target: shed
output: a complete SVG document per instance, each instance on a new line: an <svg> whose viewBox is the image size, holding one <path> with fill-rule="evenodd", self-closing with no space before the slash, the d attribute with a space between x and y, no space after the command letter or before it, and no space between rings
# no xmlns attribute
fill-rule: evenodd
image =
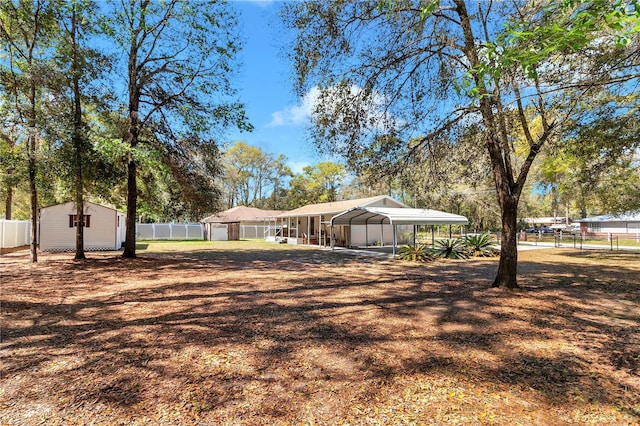
<svg viewBox="0 0 640 426"><path fill-rule="evenodd" d="M119 250L124 242L126 233L126 215L113 208L89 202L84 202L84 247L85 251L112 250ZM39 248L43 251L75 251L75 239L77 223L76 206L72 201L62 204L54 205L40 209Z"/></svg>
<svg viewBox="0 0 640 426"><path fill-rule="evenodd" d="M281 214L284 211L276 210L265 210L253 207L243 206L236 206L227 210L210 215L201 221L205 226L205 236L207 240L216 241L238 240L242 238L263 238L268 231L268 224L265 223L265 218Z"/></svg>

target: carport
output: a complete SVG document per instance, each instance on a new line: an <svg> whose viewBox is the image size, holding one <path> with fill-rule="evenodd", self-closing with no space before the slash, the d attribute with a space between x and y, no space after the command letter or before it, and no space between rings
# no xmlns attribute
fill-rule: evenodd
<svg viewBox="0 0 640 426"><path fill-rule="evenodd" d="M341 225L350 227L354 225L364 225L365 234L369 233L369 226L380 225L391 225L393 236L393 254L395 257L397 242L397 227L400 225L409 225L413 226L414 245L417 225L468 225L469 221L466 217L436 210L427 209L380 207L356 207L332 217L330 224L331 228L331 235L334 235L334 227ZM335 243L332 238L331 247L333 248ZM368 235L365 235L365 241L368 241ZM347 246L352 245L348 241ZM349 238L353 237L350 232Z"/></svg>

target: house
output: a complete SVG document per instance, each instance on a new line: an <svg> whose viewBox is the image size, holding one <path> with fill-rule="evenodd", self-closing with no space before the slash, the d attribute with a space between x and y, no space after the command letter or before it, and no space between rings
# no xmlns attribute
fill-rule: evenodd
<svg viewBox="0 0 640 426"><path fill-rule="evenodd" d="M331 244L331 220L334 216L356 207L394 207L403 208L408 206L386 195L381 196L307 205L269 218L270 230L276 231L267 235L267 240L274 241L286 241L290 244L306 244L327 246ZM341 245L345 245L351 230L347 227L341 226L334 229L333 236L335 241ZM383 240L383 231L376 233L379 242ZM375 238L372 233L371 239Z"/></svg>
<svg viewBox="0 0 640 426"><path fill-rule="evenodd" d="M113 208L89 202L84 202L84 247L85 251L108 250L119 250L124 242L126 233L126 215ZM72 201L63 204L55 205L40 209L39 231L39 248L43 251L75 251L76 228L78 223L76 205Z"/></svg>
<svg viewBox="0 0 640 426"><path fill-rule="evenodd" d="M409 239L415 237L415 225L467 225L468 221L465 217L427 209L413 209L387 195L373 197L308 205L279 215L268 220L273 224L268 228L275 231L266 238L273 241L285 241L290 244L305 244L329 246L345 246L349 247L377 245L395 245L400 242L409 244Z"/></svg>
<svg viewBox="0 0 640 426"><path fill-rule="evenodd" d="M238 240L242 238L264 238L267 231L268 224L266 222L266 218L275 216L283 213L283 211L277 210L265 210L257 208L245 206L237 206L230 209L211 215L201 221L205 226L205 239L214 241Z"/></svg>
<svg viewBox="0 0 640 426"><path fill-rule="evenodd" d="M634 212L627 212L614 215L604 215L581 219L575 221L580 223L580 234L586 236L605 236L610 237L615 236L625 238L629 238L640 239L640 211Z"/></svg>

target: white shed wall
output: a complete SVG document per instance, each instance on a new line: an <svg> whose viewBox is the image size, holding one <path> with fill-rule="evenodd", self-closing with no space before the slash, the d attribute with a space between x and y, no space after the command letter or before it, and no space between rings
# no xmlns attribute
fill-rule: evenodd
<svg viewBox="0 0 640 426"><path fill-rule="evenodd" d="M67 251L75 249L75 227L69 227L69 215L74 215L76 211L74 203L70 202L64 204L42 208L40 214L40 249L44 251ZM90 226L84 228L84 250L117 250L121 248L117 243L117 210L91 203L87 203L84 208L84 215L90 215Z"/></svg>

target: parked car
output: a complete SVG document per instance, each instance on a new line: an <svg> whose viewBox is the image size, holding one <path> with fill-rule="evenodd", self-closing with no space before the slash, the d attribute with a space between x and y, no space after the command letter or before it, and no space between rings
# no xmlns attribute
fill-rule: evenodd
<svg viewBox="0 0 640 426"><path fill-rule="evenodd" d="M543 227L539 227L529 228L525 229L525 232L528 233L536 233L549 234L553 233L553 230L550 228L545 226Z"/></svg>

